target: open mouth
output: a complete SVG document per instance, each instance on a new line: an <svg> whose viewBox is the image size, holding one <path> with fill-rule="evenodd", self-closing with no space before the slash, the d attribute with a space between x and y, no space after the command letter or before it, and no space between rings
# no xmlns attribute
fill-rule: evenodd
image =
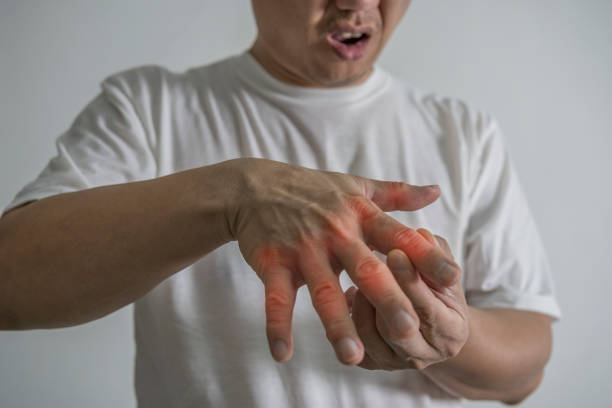
<svg viewBox="0 0 612 408"><path fill-rule="evenodd" d="M369 36L368 34L359 32L343 32L332 35L333 39L342 43L349 46L357 44L361 41L366 40Z"/></svg>
<svg viewBox="0 0 612 408"><path fill-rule="evenodd" d="M327 40L335 52L341 59L353 61L361 58L365 55L370 37L369 33L357 30L337 30L327 36Z"/></svg>

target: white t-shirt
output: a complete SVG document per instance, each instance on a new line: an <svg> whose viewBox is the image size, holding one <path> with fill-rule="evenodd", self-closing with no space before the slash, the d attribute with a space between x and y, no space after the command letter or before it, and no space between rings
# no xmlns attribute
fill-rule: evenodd
<svg viewBox="0 0 612 408"><path fill-rule="evenodd" d="M307 89L282 83L271 76L247 53L179 74L157 67L136 68L105 79L101 94L88 105L57 143L58 153L35 181L26 186L6 209L46 196L98 186L147 179L239 157L260 157L314 168L421 185L440 184L443 194L437 202L418 212L391 212L395 218L411 227L424 227L446 238L464 272L463 284L469 304L478 307L501 307L538 311L559 318L548 263L533 220L506 151L498 125L490 116L472 109L461 101L424 94L377 68L363 84L339 89ZM274 362L269 353L265 333L264 292L262 283L242 258L236 242L221 247L159 285L135 304L135 333L137 349L135 375L137 399L140 407L457 407L461 403L415 370L384 372L343 366L337 361L305 288L300 289L294 313L295 352L292 361L282 364ZM344 288L351 284L345 272L340 279Z"/></svg>

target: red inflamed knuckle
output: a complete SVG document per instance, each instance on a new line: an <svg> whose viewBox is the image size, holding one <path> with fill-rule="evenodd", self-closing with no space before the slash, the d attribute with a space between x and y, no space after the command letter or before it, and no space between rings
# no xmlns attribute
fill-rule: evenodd
<svg viewBox="0 0 612 408"><path fill-rule="evenodd" d="M268 325L275 325L282 324L286 321L286 317L291 306L291 302L288 296L282 292L278 291L266 293L265 305Z"/></svg>
<svg viewBox="0 0 612 408"><path fill-rule="evenodd" d="M337 301L338 290L335 284L331 282L324 282L320 283L313 287L311 294L313 304L317 310L324 312L331 311L335 305Z"/></svg>
<svg viewBox="0 0 612 408"><path fill-rule="evenodd" d="M273 265L280 264L281 258L281 252L280 248L273 246L264 246L256 248L252 251L252 258L254 261L255 270L261 273L266 271Z"/></svg>
<svg viewBox="0 0 612 408"><path fill-rule="evenodd" d="M359 288L365 287L369 288L376 287L377 284L383 280L386 274L386 270L379 258L367 257L358 262L354 272L353 279Z"/></svg>
<svg viewBox="0 0 612 408"><path fill-rule="evenodd" d="M392 241L395 246L406 247L416 247L421 242L422 238L416 231L410 228L401 228L393 234Z"/></svg>

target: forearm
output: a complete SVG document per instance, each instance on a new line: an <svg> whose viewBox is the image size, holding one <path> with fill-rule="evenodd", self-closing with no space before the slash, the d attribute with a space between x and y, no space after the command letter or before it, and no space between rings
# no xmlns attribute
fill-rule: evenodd
<svg viewBox="0 0 612 408"><path fill-rule="evenodd" d="M549 318L545 315L537 313L505 309L478 309L470 307L470 336L460 353L455 357L424 369L423 373L447 390L465 398L497 400L509 403L519 402L532 392L538 385L542 378L544 367L550 357L552 337Z"/></svg>
<svg viewBox="0 0 612 408"><path fill-rule="evenodd" d="M225 162L147 181L109 186L49 197L7 214L0 221L0 329L22 329L70 326L99 318L141 297L163 280L230 240L224 210L233 193L231 181L232 173Z"/></svg>

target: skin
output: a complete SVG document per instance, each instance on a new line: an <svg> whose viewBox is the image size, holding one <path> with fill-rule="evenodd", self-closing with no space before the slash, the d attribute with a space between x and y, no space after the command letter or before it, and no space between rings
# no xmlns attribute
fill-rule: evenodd
<svg viewBox="0 0 612 408"><path fill-rule="evenodd" d="M355 85L365 80L372 71L373 65L410 4L410 0L379 1L375 0L310 0L304 1L294 0L274 2L274 6L270 8L270 0L253 0L252 5L258 28L257 38L251 50L252 55L259 61L268 72L287 83L308 87L334 87ZM361 24L373 28L366 55L358 61L346 61L336 55L326 41L326 35L339 23Z"/></svg>
<svg viewBox="0 0 612 408"><path fill-rule="evenodd" d="M384 211L415 211L436 200L440 193L437 187L415 187L403 183L371 180L344 174L324 172L261 159L236 159L142 182L102 187L46 198L11 211L0 219L0 329L8 330L70 326L99 318L142 297L157 284L227 242L237 240L243 256L264 284L266 297L266 329L273 357L278 361L290 360L293 350L291 319L297 289L305 284L340 362L368 369L418 369L449 392L469 398L496 399L510 403L520 401L537 387L550 352L550 323L547 317L536 313L507 310L479 310L466 306L460 283L461 269L446 246L425 230L416 231L397 222ZM269 73L290 84L312 87L337 87L360 84L372 71L372 65L409 5L410 1L292 0L275 2L252 0L259 31L251 52ZM357 61L343 60L325 46L326 31L340 22L370 25L373 29L367 53ZM337 279L345 269L357 286L347 302ZM371 248L389 254L387 265L372 254Z"/></svg>

